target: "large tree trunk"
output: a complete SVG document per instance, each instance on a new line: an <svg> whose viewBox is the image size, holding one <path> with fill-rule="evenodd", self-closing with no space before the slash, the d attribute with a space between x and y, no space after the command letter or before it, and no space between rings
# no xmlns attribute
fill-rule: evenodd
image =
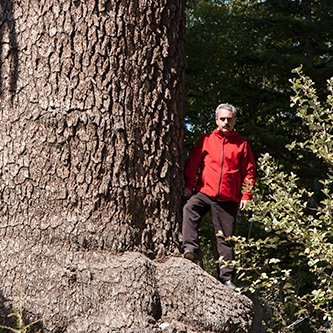
<svg viewBox="0 0 333 333"><path fill-rule="evenodd" d="M81 1L59 0L2 0L0 5L1 33L1 120L0 124L1 180L1 236L30 238L40 242L65 243L77 248L106 249L116 252L127 250L139 250L154 257L173 252L176 246L179 217L179 195L181 191L182 151L182 109L184 54L183 48L184 12L182 0L143 1L135 0L120 1L98 0Z"/></svg>
<svg viewBox="0 0 333 333"><path fill-rule="evenodd" d="M174 332L247 332L251 322L251 304L243 297L233 297L200 269L183 260L161 265L136 252L157 260L178 252L183 158L183 117L182 113L184 54L184 0L1 0L0 7L0 200L0 323L12 324L6 318L13 308L23 306L45 322L39 328L47 332L159 332L167 327ZM189 304L183 301L190 285L193 294ZM207 304L214 304L207 311Z"/></svg>
<svg viewBox="0 0 333 333"><path fill-rule="evenodd" d="M97 333L155 333L159 332L174 333L247 333L251 331L252 315L252 305L250 300L226 288L219 282L190 261L180 258L171 258L163 263L155 262L138 253L127 252L122 255L111 255L106 251L74 251L70 253L62 248L42 245L36 245L31 249L24 241L18 245L15 241L7 241L1 245L0 260L6 260L7 273L5 279L5 288L2 296L0 292L0 325L2 320L9 325L3 316L9 314L12 310L13 299L8 300L8 295L14 299L16 304L22 304L31 312L24 317L30 321L40 318L42 320L33 327L35 333L40 329L44 332ZM8 281L13 282L11 291Z"/></svg>

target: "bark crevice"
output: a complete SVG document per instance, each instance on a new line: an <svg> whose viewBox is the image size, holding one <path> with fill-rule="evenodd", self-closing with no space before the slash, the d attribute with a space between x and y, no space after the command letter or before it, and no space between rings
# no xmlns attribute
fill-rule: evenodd
<svg viewBox="0 0 333 333"><path fill-rule="evenodd" d="M0 274L2 299L11 300L6 306L15 309L22 307L29 310L36 317L43 319L43 332L55 332L61 328L61 332L90 332L127 332L136 333L161 332L161 327L168 327L170 332L207 332L244 333L249 332L252 320L252 302L245 297L227 289L200 268L187 260L180 258L169 258L164 264L153 261L141 254L132 252L116 255L98 251L75 251L57 247L38 245L31 247L27 241L18 243L14 240L2 241L0 256L2 267ZM4 302L0 302L1 313L7 313Z"/></svg>

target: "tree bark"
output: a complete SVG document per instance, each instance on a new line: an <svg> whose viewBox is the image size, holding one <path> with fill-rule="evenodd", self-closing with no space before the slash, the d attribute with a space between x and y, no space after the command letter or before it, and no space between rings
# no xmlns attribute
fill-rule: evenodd
<svg viewBox="0 0 333 333"><path fill-rule="evenodd" d="M252 313L252 304L249 299L224 287L221 283L190 261L180 258L171 258L163 263L151 260L141 254L130 252L120 255L113 255L105 251L77 251L70 253L62 248L41 244L30 247L28 240L19 244L13 240L2 242L0 261L6 260L7 273L1 287L0 304L0 321L9 326L4 315L9 313L8 307L13 303L22 305L30 311L25 316L26 323L41 319L40 323L33 327L33 333L41 332L100 333L155 333L159 332L174 333L251 333Z"/></svg>
<svg viewBox="0 0 333 333"><path fill-rule="evenodd" d="M184 8L184 0L21 0L1 0L0 7L0 280L0 325L15 325L7 319L10 312L21 307L29 312L23 315L30 322L36 318L43 320L32 327L32 332L129 332L133 333L156 332L246 332L251 322L251 304L247 299L227 291L206 273L188 261L173 258L163 264L158 261L178 252L183 160L183 140ZM192 286L191 307L183 301L188 285ZM193 310L196 303L193 319L188 311ZM243 310L231 313L241 305Z"/></svg>
<svg viewBox="0 0 333 333"><path fill-rule="evenodd" d="M184 56L184 4L182 0L160 1L127 0L121 1L95 0L88 1L52 0L3 0L0 6L1 34L1 119L0 126L1 186L1 237L22 237L42 242L67 244L73 248L106 249L115 253L130 250L138 250L152 257L173 253L178 243L179 201L182 184L182 111Z"/></svg>

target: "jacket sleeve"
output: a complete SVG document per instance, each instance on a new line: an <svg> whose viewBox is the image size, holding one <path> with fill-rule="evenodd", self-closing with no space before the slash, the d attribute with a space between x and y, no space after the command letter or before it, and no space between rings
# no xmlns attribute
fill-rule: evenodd
<svg viewBox="0 0 333 333"><path fill-rule="evenodd" d="M186 162L185 167L184 174L185 180L185 184L188 189L192 190L195 186L198 173L204 154L204 144L205 136L202 136L200 140L197 143L192 149Z"/></svg>
<svg viewBox="0 0 333 333"><path fill-rule="evenodd" d="M241 200L250 200L252 197L252 190L255 185L255 178L256 166L254 156L252 151L247 141L244 147L244 156L243 156L241 168L243 184L242 182L242 196Z"/></svg>

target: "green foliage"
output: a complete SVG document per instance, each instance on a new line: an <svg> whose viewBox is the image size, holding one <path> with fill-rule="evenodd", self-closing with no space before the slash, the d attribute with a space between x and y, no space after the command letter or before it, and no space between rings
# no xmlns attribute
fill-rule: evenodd
<svg viewBox="0 0 333 333"><path fill-rule="evenodd" d="M325 161L332 170L333 166L333 115L333 77L328 82L328 89L330 93L327 98L327 108L323 108L318 100L317 93L313 81L303 75L302 74L302 69L301 67L294 70L299 76L299 78L292 80L293 88L295 95L291 98L292 106L297 105L298 107L298 115L307 126L310 132L310 138L304 142L300 143L293 143L297 144L301 147L309 150Z"/></svg>
<svg viewBox="0 0 333 333"><path fill-rule="evenodd" d="M197 0L188 3L186 51L187 55L186 90L185 112L188 132L186 137L189 148L202 132L210 131L214 126L213 109L221 102L233 103L240 111L237 128L250 142L256 153L268 152L290 168L294 167L294 154L284 147L290 140L303 140L306 134L305 127L300 120L289 108L291 90L288 81L291 70L303 63L305 72L313 78L320 88L325 86L326 78L333 75L332 56L333 58L332 0L315 1L269 0L264 1L252 0L233 0L227 1ZM303 175L308 174L311 178L316 171L303 159L303 165L298 163L297 167ZM326 94L325 89L320 89L320 94Z"/></svg>
<svg viewBox="0 0 333 333"><path fill-rule="evenodd" d="M24 318L23 311L24 310L20 309L8 315L9 319L11 317L15 318L15 327L11 327L2 325L0 325L0 332L25 333L33 332L33 328L36 324L41 322L41 320L37 320L32 322L28 324L25 323ZM37 331L35 329L35 332L40 332L39 330Z"/></svg>
<svg viewBox="0 0 333 333"><path fill-rule="evenodd" d="M243 291L254 294L265 302L267 307L272 308L272 317L264 324L269 332L326 332L333 318L333 170L333 79L328 81L329 94L326 101L322 103L318 99L313 81L298 68L294 71L298 76L291 81L294 93L290 105L297 108L297 114L308 128L307 139L302 142L294 142L288 146L292 150L297 146L314 154L327 165L328 172L326 177L321 180L321 195L319 203L314 201L314 197L295 174L285 172L274 158L267 154L262 155L258 162L259 176L260 182L257 188L256 198L248 212L248 221L255 226L250 239L239 236L234 238L237 259L233 264L238 268L238 278L243 285ZM306 323L306 329L299 328Z"/></svg>
<svg viewBox="0 0 333 333"><path fill-rule="evenodd" d="M240 110L237 128L250 142L257 156L264 154L259 160L257 198L251 209L242 215L243 222L238 233L243 236L235 237L237 256L235 265L239 267L239 278L244 285L245 290L265 300L266 307L273 309L273 315L266 320L267 329L273 332L322 332L332 316L332 184L332 112L332 80L329 81L329 97L323 101L327 93L324 88L327 77L333 76L332 59L333 55L332 0L308 0L302 1L280 0L232 0L228 1L194 0L188 2L187 29L187 61L185 110L188 148L204 132L210 131L214 126L213 109L221 102L231 102ZM211 236L208 229L203 228L202 242L206 267L214 271L214 265L206 252L213 246L207 242ZM289 84L290 71L300 64L304 65L302 70L313 78L313 82L299 69L294 71L295 79ZM247 221L253 224L251 239L247 238ZM293 90L293 95L290 109L290 96ZM316 81L317 91L313 88Z"/></svg>

